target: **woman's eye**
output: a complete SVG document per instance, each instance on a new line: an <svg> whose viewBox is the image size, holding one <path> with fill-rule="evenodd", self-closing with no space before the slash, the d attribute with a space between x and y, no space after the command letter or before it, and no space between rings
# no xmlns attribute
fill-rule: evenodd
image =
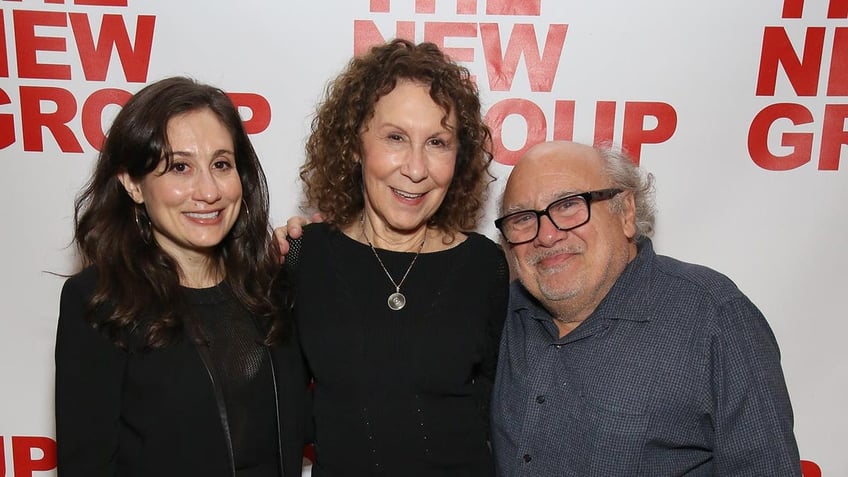
<svg viewBox="0 0 848 477"><path fill-rule="evenodd" d="M224 160L219 160L214 163L213 166L215 169L219 169L224 170L232 168L232 165L230 161Z"/></svg>
<svg viewBox="0 0 848 477"><path fill-rule="evenodd" d="M185 163L180 162L176 162L172 164L170 169L175 172L181 173L186 171L187 169L188 171L188 165Z"/></svg>

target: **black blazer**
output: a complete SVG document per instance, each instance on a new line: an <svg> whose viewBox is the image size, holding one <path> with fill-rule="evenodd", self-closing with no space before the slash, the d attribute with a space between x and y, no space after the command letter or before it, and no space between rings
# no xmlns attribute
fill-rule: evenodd
<svg viewBox="0 0 848 477"><path fill-rule="evenodd" d="M67 280L62 291L55 352L56 370L55 400L58 472L61 477L128 476L232 476L230 455L212 381L194 344L187 338L152 352L131 353L117 347L102 334L93 328L85 317L86 304L95 287L96 273L92 267ZM270 348L276 381L284 477L300 477L306 413L307 380L299 347L292 336L286 343Z"/></svg>

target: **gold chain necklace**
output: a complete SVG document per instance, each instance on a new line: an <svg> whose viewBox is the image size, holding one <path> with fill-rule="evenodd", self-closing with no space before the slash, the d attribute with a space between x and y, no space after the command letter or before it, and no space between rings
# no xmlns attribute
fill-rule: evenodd
<svg viewBox="0 0 848 477"><path fill-rule="evenodd" d="M422 250L426 240L426 231L421 243L412 261L398 284L393 278L385 266L372 243L368 238L365 232L364 223L365 216L363 212L360 222L360 226L362 234L369 246L381 267L395 288L395 292L389 295L387 302L389 308L395 311L402 309L406 304L406 296L399 291L401 287L414 265L418 257Z"/></svg>

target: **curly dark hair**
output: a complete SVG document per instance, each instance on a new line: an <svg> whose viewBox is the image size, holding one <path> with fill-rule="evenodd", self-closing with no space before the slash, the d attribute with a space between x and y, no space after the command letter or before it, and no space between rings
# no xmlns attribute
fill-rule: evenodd
<svg viewBox="0 0 848 477"><path fill-rule="evenodd" d="M268 187L258 157L245 131L237 110L223 90L183 77L170 77L146 86L131 98L118 114L108 132L90 180L75 201L75 240L85 266L94 266L97 272L97 287L89 303L89 319L117 345L126 349L129 333L144 321L144 346L154 348L166 346L186 327L182 316L185 306L180 290L179 267L175 260L155 244L145 206L134 202L119 180L119 174L126 172L135 180L155 172L163 160L167 171L172 160L167 135L167 126L170 119L185 113L207 109L216 115L232 136L236 166L241 181L244 204L233 227L215 251L226 277L226 282L236 298L251 312L267 320L266 345L282 339L283 317L282 298L276 295L279 264L277 247L271 247ZM93 322L97 310L109 310L106 317Z"/></svg>
<svg viewBox="0 0 848 477"><path fill-rule="evenodd" d="M411 80L429 86L431 99L445 111L442 123L445 127L452 109L457 117L456 134L459 144L454 175L442 204L427 224L449 232L473 230L477 224L488 184L494 179L487 170L491 161L491 133L483 120L478 92L468 70L452 61L434 44L425 42L417 45L401 38L374 47L366 54L353 58L341 74L331 82L311 124L311 133L306 144L306 160L300 170L307 205L320 211L327 221L341 225L356 219L364 208L363 182L360 164L356 159L364 154L360 132L374 114L375 103L394 89L399 80Z"/></svg>

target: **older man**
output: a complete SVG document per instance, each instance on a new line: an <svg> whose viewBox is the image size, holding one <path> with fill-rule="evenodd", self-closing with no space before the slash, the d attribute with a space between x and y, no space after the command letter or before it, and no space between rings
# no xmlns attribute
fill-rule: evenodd
<svg viewBox="0 0 848 477"><path fill-rule="evenodd" d="M513 169L503 196L502 217L495 222L508 244L508 254L519 280L512 285L508 318L505 326L492 405L493 440L500 476L591 476L800 476L800 461L793 433L793 415L779 360L778 345L763 315L727 277L707 268L656 255L652 247L653 212L651 179L623 155L574 143L554 142L533 146Z"/></svg>

